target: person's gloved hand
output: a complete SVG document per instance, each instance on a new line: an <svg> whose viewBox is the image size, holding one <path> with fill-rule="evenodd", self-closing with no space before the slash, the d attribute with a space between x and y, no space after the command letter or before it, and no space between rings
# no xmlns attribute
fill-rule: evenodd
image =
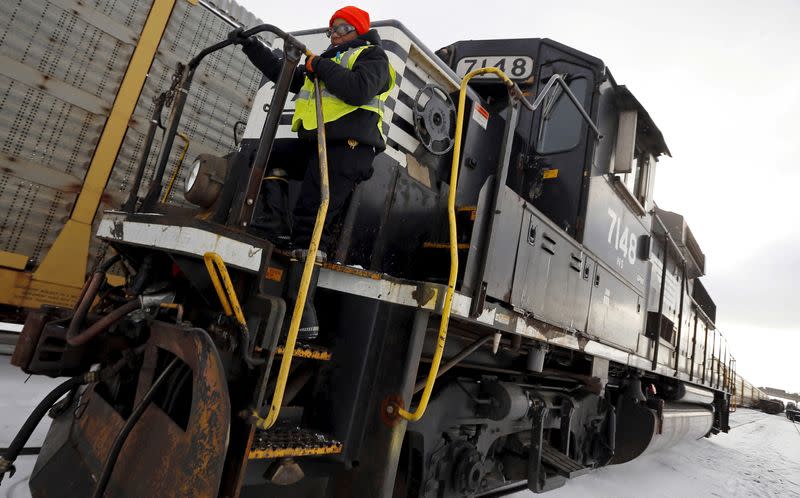
<svg viewBox="0 0 800 498"><path fill-rule="evenodd" d="M310 73L315 73L319 60L317 56L315 55L311 55L306 57L305 66L306 70Z"/></svg>
<svg viewBox="0 0 800 498"><path fill-rule="evenodd" d="M252 38L250 37L243 36L243 32L245 31L244 27L239 27L228 33L227 38L232 41L236 45L247 45L252 42Z"/></svg>

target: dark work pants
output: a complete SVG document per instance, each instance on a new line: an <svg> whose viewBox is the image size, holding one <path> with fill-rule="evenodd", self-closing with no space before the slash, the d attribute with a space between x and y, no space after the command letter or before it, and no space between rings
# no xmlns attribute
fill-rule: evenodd
<svg viewBox="0 0 800 498"><path fill-rule="evenodd" d="M279 168L286 170L290 178L302 181L299 197L295 206L292 219L291 238L293 247L298 248L308 247L320 202L320 178L316 142L300 140L278 144L270 161L270 169ZM331 226L340 216L357 184L371 177L373 170L372 163L376 154L373 147L362 145L351 147L345 142L336 141L328 144L328 172L330 196L326 219L320 243L320 250L331 253L333 240ZM267 180L262 187L260 225L273 227L267 233L268 238L275 237L275 231L289 219L286 209L285 182Z"/></svg>

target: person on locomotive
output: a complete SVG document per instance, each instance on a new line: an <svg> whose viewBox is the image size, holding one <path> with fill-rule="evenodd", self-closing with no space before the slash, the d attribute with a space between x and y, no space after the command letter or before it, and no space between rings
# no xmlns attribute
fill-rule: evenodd
<svg viewBox="0 0 800 498"><path fill-rule="evenodd" d="M280 245L287 237L289 215L285 207L285 193L279 193L287 177L302 179L300 195L294 210L291 228L291 246L302 249L309 245L319 203L320 184L316 140L316 115L313 77L321 82L323 110L328 146L330 201L320 245L321 252L329 251L332 245L331 222L339 216L356 185L372 176L372 161L376 154L386 148L382 129L383 105L395 83L395 74L382 47L380 38L375 30L370 30L369 14L357 7L347 6L338 10L331 16L327 35L331 41L330 47L318 56L309 56L303 65L295 69L290 90L297 94L295 111L292 120L292 130L298 133L298 141L276 143L272 164L280 164L280 170L272 168L262 189L261 205L253 225L262 229L266 237ZM253 64L270 80L276 81L283 61L255 38L240 37L241 29L230 33Z"/></svg>

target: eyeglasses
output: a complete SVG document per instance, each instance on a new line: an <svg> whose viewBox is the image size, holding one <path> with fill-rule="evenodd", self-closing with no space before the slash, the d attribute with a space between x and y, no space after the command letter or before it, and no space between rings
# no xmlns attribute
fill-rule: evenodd
<svg viewBox="0 0 800 498"><path fill-rule="evenodd" d="M338 24L340 25L333 26L328 29L326 35L329 39L334 33L339 36L343 36L347 34L356 30L354 26L347 24Z"/></svg>

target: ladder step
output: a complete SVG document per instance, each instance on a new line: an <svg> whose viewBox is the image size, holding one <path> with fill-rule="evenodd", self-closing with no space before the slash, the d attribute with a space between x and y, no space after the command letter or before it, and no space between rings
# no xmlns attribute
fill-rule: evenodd
<svg viewBox="0 0 800 498"><path fill-rule="evenodd" d="M249 456L250 460L293 457L316 456L338 454L342 452L342 444L329 436L313 430L296 427L279 427L266 430L257 430Z"/></svg>
<svg viewBox="0 0 800 498"><path fill-rule="evenodd" d="M477 213L477 206L461 206L456 208L456 216L462 220L460 221L471 221L469 222L475 221Z"/></svg>
<svg viewBox="0 0 800 498"><path fill-rule="evenodd" d="M297 343L295 347L293 357L318 360L323 361L329 361L332 356L329 350L319 346ZM284 345L281 345L276 348L276 355L281 355L284 353L285 349Z"/></svg>
<svg viewBox="0 0 800 498"><path fill-rule="evenodd" d="M553 467L562 475L569 478L573 478L593 470L589 467L585 467L559 451L546 442L544 442L542 450L542 461Z"/></svg>
<svg viewBox="0 0 800 498"><path fill-rule="evenodd" d="M449 249L450 246L448 242L423 242L423 248L428 249ZM470 248L470 243L457 243L457 250L465 250Z"/></svg>

